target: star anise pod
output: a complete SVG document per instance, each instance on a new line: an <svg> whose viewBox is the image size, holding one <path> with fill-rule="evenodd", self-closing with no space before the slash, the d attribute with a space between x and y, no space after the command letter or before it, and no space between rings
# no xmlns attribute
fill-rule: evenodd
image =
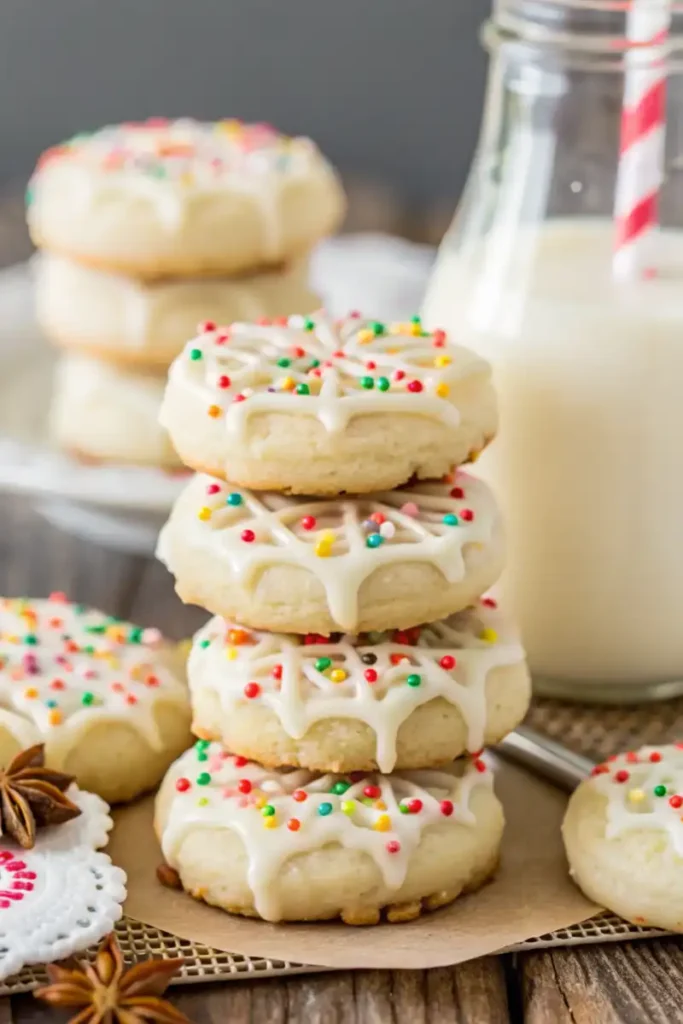
<svg viewBox="0 0 683 1024"><path fill-rule="evenodd" d="M44 744L39 744L20 752L4 769L0 769L0 835L7 834L27 850L35 846L36 830L43 826L60 824L79 816L81 811L64 793L75 779L71 776L45 767Z"/></svg>
<svg viewBox="0 0 683 1024"><path fill-rule="evenodd" d="M183 959L149 960L141 962L127 970L116 938L112 932L100 945L93 964L75 960L62 965L47 965L47 971L51 984L37 990L33 995L56 1008L79 1008L79 1012L70 1020L69 1024L193 1024L186 1016L161 997L174 975L183 963Z"/></svg>

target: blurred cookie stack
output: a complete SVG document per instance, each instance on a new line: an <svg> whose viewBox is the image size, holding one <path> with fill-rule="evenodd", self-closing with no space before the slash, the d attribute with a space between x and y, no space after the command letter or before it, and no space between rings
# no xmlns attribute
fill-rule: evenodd
<svg viewBox="0 0 683 1024"><path fill-rule="evenodd" d="M187 670L197 744L170 768L157 799L156 825L166 860L189 893L231 911L276 920L342 919L353 924L408 920L456 899L491 877L498 860L504 818L481 747L499 740L525 716L530 688L523 650L507 617L485 593L502 571L505 551L501 518L488 486L459 467L475 458L496 432L497 408L488 364L438 331L424 331L418 317L393 324L364 319L357 313L336 321L322 314L290 317L284 324L240 323L200 331L172 365L160 416L185 464L198 473L181 494L160 537L158 554L174 575L179 596L215 614L194 639Z"/></svg>
<svg viewBox="0 0 683 1024"><path fill-rule="evenodd" d="M320 239L337 228L344 213L344 194L335 173L310 139L285 137L266 125L229 120L213 123L155 118L143 123L127 123L78 136L42 155L26 194L31 237L41 252L37 272L38 321L46 334L62 351L56 375L51 421L55 442L83 459L154 465L170 469L181 465L157 419L167 368L199 321L224 323L239 319L272 319L310 311L320 304L308 285L308 253Z"/></svg>

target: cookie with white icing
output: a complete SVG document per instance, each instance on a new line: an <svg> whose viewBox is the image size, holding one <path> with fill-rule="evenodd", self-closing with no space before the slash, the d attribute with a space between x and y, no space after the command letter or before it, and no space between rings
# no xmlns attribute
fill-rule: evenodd
<svg viewBox="0 0 683 1024"><path fill-rule="evenodd" d="M522 648L514 630L491 598L486 598L474 608L427 626L360 636L307 637L251 631L216 616L196 634L187 666L195 735L222 742L228 750L272 767L285 765L334 772L378 769L385 773L400 769L436 767L497 742L520 723L528 707L531 686Z"/></svg>
<svg viewBox="0 0 683 1024"><path fill-rule="evenodd" d="M449 482L422 484L361 498L303 499L270 492L251 492L204 475L194 477L179 497L160 536L157 553L175 577L177 594L184 600L259 630L301 633L356 632L408 627L444 618L470 605L497 580L504 562L504 541L501 521L493 495L486 484L459 469Z"/></svg>
<svg viewBox="0 0 683 1024"><path fill-rule="evenodd" d="M341 918L348 924L375 924L384 908L390 922L416 918L423 909L434 909L481 885L496 869L503 826L503 811L493 792L491 772L482 759L462 760L440 771L429 770L380 774L317 775L304 770L270 770L227 752L218 745L200 741L171 767L157 796L156 827L167 863L178 871L184 888L195 897L231 912L278 922Z"/></svg>
<svg viewBox="0 0 683 1024"><path fill-rule="evenodd" d="M385 324L352 315L335 321L321 313L308 317L292 316L287 323L237 324L200 333L173 363L160 417L183 461L190 467L247 487L301 494L365 493L400 486L413 478L438 479L455 466L475 458L497 431L497 405L488 362L450 341L444 331L426 332L416 316L411 322Z"/></svg>
<svg viewBox="0 0 683 1024"><path fill-rule="evenodd" d="M337 229L345 209L344 193L334 170L310 139L286 137L267 125L228 120L212 123L156 118L146 122L115 125L75 137L43 154L30 183L27 198L29 227L34 244L94 267L143 278L214 274L227 275L277 266L309 251L318 240Z"/></svg>
<svg viewBox="0 0 683 1024"><path fill-rule="evenodd" d="M66 353L56 367L50 415L50 431L55 444L87 460L156 466L170 470L180 470L182 466L165 431L158 422L158 413L164 389L164 379L157 374L130 369L77 353Z"/></svg>
<svg viewBox="0 0 683 1024"><path fill-rule="evenodd" d="M320 301L308 287L308 262L300 260L273 272L222 278L167 279L145 282L121 275L97 271L54 254L44 253L37 262L36 297L38 319L45 333L62 347L77 350L119 363L162 367L166 369L195 331L198 322L210 320L222 323L238 320L285 316L295 312L306 313L319 307Z"/></svg>
<svg viewBox="0 0 683 1024"><path fill-rule="evenodd" d="M649 746L617 756L595 768L591 777L582 783L571 797L563 826L564 842L573 878L589 898L635 924L683 932L683 744Z"/></svg>
<svg viewBox="0 0 683 1024"><path fill-rule="evenodd" d="M93 791L109 802L128 800L155 786L170 763L189 743L190 711L182 657L176 646L163 640L157 629L144 629L70 602L60 593L46 599L0 598L0 764L7 764L18 751L37 743L45 743L46 765L75 776L81 788Z"/></svg>

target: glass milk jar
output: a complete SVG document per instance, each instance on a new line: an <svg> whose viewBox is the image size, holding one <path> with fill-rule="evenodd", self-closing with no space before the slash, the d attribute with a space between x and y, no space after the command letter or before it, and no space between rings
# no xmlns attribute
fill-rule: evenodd
<svg viewBox="0 0 683 1024"><path fill-rule="evenodd" d="M680 74L683 19L677 9L667 26L667 5L647 0L630 13L624 0L501 0L483 36L493 56L483 127L469 182L455 221L442 245L425 302L424 319L491 359L501 400L501 434L477 465L497 490L507 521L509 565L501 587L519 621L538 692L570 699L604 702L634 702L683 694L683 95Z"/></svg>

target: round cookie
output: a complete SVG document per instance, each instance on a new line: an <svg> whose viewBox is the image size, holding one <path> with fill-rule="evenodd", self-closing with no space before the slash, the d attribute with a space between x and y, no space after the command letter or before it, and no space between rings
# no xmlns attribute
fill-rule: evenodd
<svg viewBox="0 0 683 1024"><path fill-rule="evenodd" d="M164 387L164 379L154 374L131 370L76 353L62 355L56 369L50 416L50 431L55 442L61 447L87 460L105 461L154 466L176 471L182 466L165 431L158 423L158 413Z"/></svg>
<svg viewBox="0 0 683 1024"><path fill-rule="evenodd" d="M57 255L46 253L37 261L36 296L38 319L45 333L61 346L121 363L163 367L164 371L182 349L199 321L207 318L219 322L286 315L295 312L306 313L317 308L321 303L308 286L308 263L303 259L271 272L227 278L168 279L146 282L123 276L94 270Z"/></svg>
<svg viewBox="0 0 683 1024"><path fill-rule="evenodd" d="M655 747L648 746L613 758L595 768L591 777L582 783L571 797L563 825L563 836L572 877L589 898L635 924L683 932L683 744Z"/></svg>
<svg viewBox="0 0 683 1024"><path fill-rule="evenodd" d="M109 126L89 134L81 134L43 154L30 183L27 198L29 228L34 244L91 266L142 278L215 274L228 275L277 266L307 252L318 240L337 229L345 209L344 193L335 172L310 139L283 136L267 125L228 120L213 123L155 118L145 122Z"/></svg>
<svg viewBox="0 0 683 1024"><path fill-rule="evenodd" d="M297 636L249 631L216 616L195 637L188 664L194 734L205 739L221 741L227 749L271 767L286 765L335 772L436 767L497 742L521 722L529 705L530 682L523 651L512 628L489 597L476 607L437 623L404 631L348 637Z"/></svg>
<svg viewBox="0 0 683 1024"><path fill-rule="evenodd" d="M131 799L156 785L171 762L190 743L190 714L183 659L177 646L163 640L158 630L133 626L100 612L67 601L63 595L56 594L47 599L0 599L0 764L5 766L18 751L38 743L45 743L46 765L75 776L81 788L95 792L110 803Z"/></svg>
<svg viewBox="0 0 683 1024"><path fill-rule="evenodd" d="M485 483L459 470L449 482L418 484L409 489L381 492L367 498L314 500L289 497L269 492L249 492L203 475L195 476L179 497L159 540L157 555L175 577L180 599L259 630L302 633L356 632L408 627L443 618L470 605L498 579L504 563L504 537L495 499Z"/></svg>
<svg viewBox="0 0 683 1024"><path fill-rule="evenodd" d="M184 888L194 896L231 912L276 921L322 920L340 916L348 924L375 924L384 908L389 921L411 920L424 909L434 909L481 885L496 869L503 826L503 811L493 792L491 772L482 760L463 760L440 771L428 770L391 774L315 775L305 770L273 771L224 751L219 745L200 742L171 767L157 797L155 825L167 863L178 871Z"/></svg>
<svg viewBox="0 0 683 1024"><path fill-rule="evenodd" d="M161 417L182 460L190 467L250 488L314 495L372 492L404 484L412 478L438 479L456 465L473 459L497 431L497 408L489 364L470 351L450 343L443 331L423 332L419 322L381 324L353 314L336 322L320 314L311 317L291 316L286 322L267 324L234 323L231 327L204 331L188 345L171 367Z"/></svg>

